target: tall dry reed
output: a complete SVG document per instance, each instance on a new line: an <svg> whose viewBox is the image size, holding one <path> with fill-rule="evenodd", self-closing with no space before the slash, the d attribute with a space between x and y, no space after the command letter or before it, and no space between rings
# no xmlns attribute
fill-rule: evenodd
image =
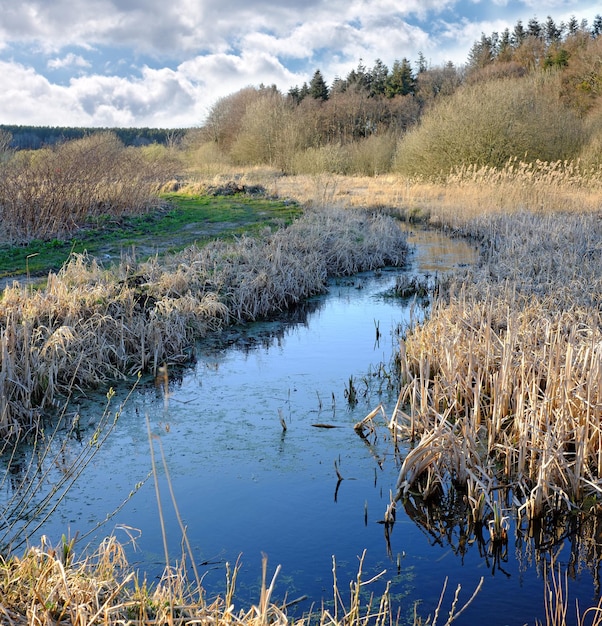
<svg viewBox="0 0 602 626"><path fill-rule="evenodd" d="M404 461L398 485L400 497L418 488L428 496L450 480L466 489L471 485L474 506L485 501L487 515L492 514L496 489L509 488L516 512L533 520L551 509L562 510L580 508L585 500L602 497L602 321L599 314L602 301L602 221L597 210L566 210L563 197L570 197L572 175L593 198L599 193L599 181L592 178L586 186L583 175L564 171L564 194L549 208L545 199L531 210L516 207L516 195L507 195L508 211L498 205L477 215L470 209L454 214L446 224L479 245L481 256L478 265L441 289L428 320L408 331L401 357L406 383L391 425L397 434L414 438L419 442ZM551 187L558 172L555 167L541 168L535 188ZM489 178L487 193L505 188L507 171L500 181ZM517 187L529 171L523 168L515 174Z"/></svg>
<svg viewBox="0 0 602 626"><path fill-rule="evenodd" d="M124 257L118 266L104 269L94 260L77 254L56 274L50 274L45 288L37 290L18 284L5 289L0 302L0 437L11 437L35 427L42 412L73 389L94 387L110 379L132 375L141 370L155 371L163 362L182 363L191 359L195 339L231 321L252 320L278 312L325 288L327 276L353 273L389 264L403 264L407 250L406 238L392 218L355 211L327 210L311 211L288 228L266 233L257 238L243 237L232 243L214 242L200 249L194 246L173 257L142 262Z"/></svg>

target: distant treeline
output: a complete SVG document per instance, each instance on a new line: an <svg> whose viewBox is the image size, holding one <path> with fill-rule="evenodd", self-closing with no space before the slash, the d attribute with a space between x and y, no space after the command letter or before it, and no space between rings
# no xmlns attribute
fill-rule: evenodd
<svg viewBox="0 0 602 626"><path fill-rule="evenodd" d="M101 132L110 131L116 135L125 146L143 146L155 143L163 145L168 145L179 140L186 131L177 129L141 128L109 128L31 126L21 125L8 125L0 124L0 130L10 133L12 137L11 147L18 150L25 149L38 149L42 147L55 145L70 140L83 138Z"/></svg>

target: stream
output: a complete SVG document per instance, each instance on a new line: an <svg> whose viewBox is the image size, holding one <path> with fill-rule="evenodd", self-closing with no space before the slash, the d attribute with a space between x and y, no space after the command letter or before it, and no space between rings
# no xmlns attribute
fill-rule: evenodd
<svg viewBox="0 0 602 626"><path fill-rule="evenodd" d="M542 564L529 542L515 542L511 531L507 554L496 560L475 545L463 545L456 526L443 520L418 521L398 504L396 523L387 539L382 521L400 470L386 425L399 395L392 381L392 361L402 331L425 312L417 302L387 296L401 273L429 277L475 260L474 251L466 244L437 233L418 231L409 236L415 248L407 268L383 270L331 281L327 295L316 297L283 318L224 330L220 337L199 342L195 366L168 373L165 381L142 380L126 404L115 430L51 516L31 540L34 544L43 533L55 544L62 536L90 533L78 545L79 550L112 532L128 546L129 563L156 583L165 566L161 519L154 485L147 422L150 426L170 561L182 558L180 517L209 598L225 591L226 565L240 564L234 604L241 608L259 601L262 554L268 558L268 585L277 566L281 565L272 600L292 602L306 595L289 610L294 617L333 601L333 563L340 593L348 601L350 581L356 579L361 556L363 580L382 574L364 593L381 593L390 580L394 612L399 611L400 623L411 623L416 600L423 618L435 611L446 578L448 587L442 610L446 616L457 586L461 584L460 604L467 600L483 576L483 589L456 624L525 624L544 617ZM596 590L591 571L582 567L570 580L569 622L574 616L575 597L583 608L595 601ZM102 411L106 397L79 398L81 414L91 421ZM352 427L380 405L375 430L362 438ZM66 452L76 454L81 443L74 440ZM119 508L99 529L95 525ZM118 400L129 390L117 389ZM176 511L168 487L172 484Z"/></svg>

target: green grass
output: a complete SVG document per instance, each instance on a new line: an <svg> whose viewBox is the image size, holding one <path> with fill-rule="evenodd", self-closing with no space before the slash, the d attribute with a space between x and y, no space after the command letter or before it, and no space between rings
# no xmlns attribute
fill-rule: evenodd
<svg viewBox="0 0 602 626"><path fill-rule="evenodd" d="M161 197L163 203L160 208L143 215L115 217L109 216L94 219L74 237L65 240L33 241L21 246L0 245L0 279L29 274L33 276L46 274L50 270L57 271L73 252L79 253L86 252L105 264L118 260L122 252L135 249L140 257L176 252L195 243L200 245L215 238L232 238L244 233L251 234L267 226L273 228L289 223L302 212L300 206L289 201L239 195L224 197L193 195L182 193L169 193Z"/></svg>

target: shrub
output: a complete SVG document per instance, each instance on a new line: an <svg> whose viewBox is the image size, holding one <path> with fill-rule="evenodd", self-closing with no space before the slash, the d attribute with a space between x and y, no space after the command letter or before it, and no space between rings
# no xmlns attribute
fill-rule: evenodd
<svg viewBox="0 0 602 626"><path fill-rule="evenodd" d="M345 147L334 144L329 144L322 146L299 151L293 155L291 163L291 173L296 174L305 174L314 175L325 173L345 174L349 173L350 166L349 159L349 152Z"/></svg>
<svg viewBox="0 0 602 626"><path fill-rule="evenodd" d="M502 167L512 158L516 157L526 162L568 160L574 158L582 146L584 134L583 124L576 113L562 105L559 99L560 77L555 73L544 73L520 78L507 78L486 83L465 86L448 99L441 100L426 113L419 127L408 133L399 143L394 167L396 171L408 175L418 175L430 178L444 175L463 165Z"/></svg>
<svg viewBox="0 0 602 626"><path fill-rule="evenodd" d="M82 225L88 217L107 214L114 215L143 211L156 202L157 189L172 176L175 165L173 159L167 159L155 149L125 148L114 133L97 133L81 139L68 142L56 147L30 152L20 152L0 166L0 220L3 224L3 237L5 241L22 242L37 238L44 239L66 236Z"/></svg>
<svg viewBox="0 0 602 626"><path fill-rule="evenodd" d="M372 135L363 140L352 143L348 146L350 165L350 173L358 175L373 176L389 172L395 155L396 139L390 134L384 134L382 135Z"/></svg>

